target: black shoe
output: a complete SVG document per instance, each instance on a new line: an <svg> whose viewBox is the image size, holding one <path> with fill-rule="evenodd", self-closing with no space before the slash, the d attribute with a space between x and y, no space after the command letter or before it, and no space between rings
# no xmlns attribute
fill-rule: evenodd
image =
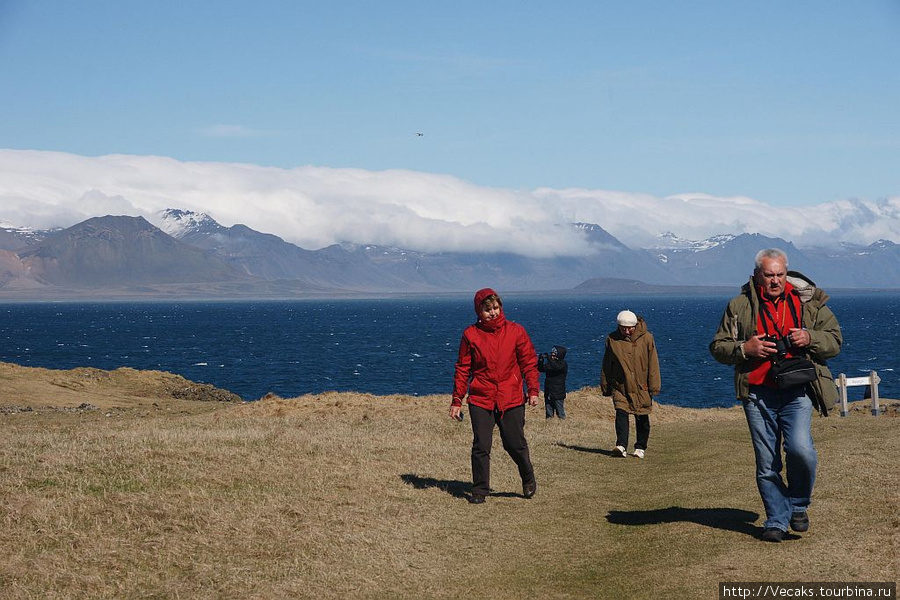
<svg viewBox="0 0 900 600"><path fill-rule="evenodd" d="M809 518L806 510L805 511L793 513L790 519L790 528L796 532L806 532L809 528Z"/></svg>
<svg viewBox="0 0 900 600"><path fill-rule="evenodd" d="M472 504L481 504L485 502L486 497L482 494L473 494L469 497L468 502Z"/></svg>
<svg viewBox="0 0 900 600"><path fill-rule="evenodd" d="M773 527L765 528L760 537L761 541L773 542L778 543L782 542L785 536L786 532L778 528Z"/></svg>
<svg viewBox="0 0 900 600"><path fill-rule="evenodd" d="M523 495L526 499L530 499L535 495L537 486L536 481L531 481L533 482L523 484Z"/></svg>

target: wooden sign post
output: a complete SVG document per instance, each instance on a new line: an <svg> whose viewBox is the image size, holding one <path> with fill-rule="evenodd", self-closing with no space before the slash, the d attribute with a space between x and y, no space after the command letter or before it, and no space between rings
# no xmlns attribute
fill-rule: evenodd
<svg viewBox="0 0 900 600"><path fill-rule="evenodd" d="M840 393L841 415L843 417L847 416L849 412L848 405L847 388L849 387L865 385L870 387L872 404L872 416L880 416L878 388L878 384L881 380L875 371L870 371L869 376L848 378L845 374L841 373L836 383Z"/></svg>

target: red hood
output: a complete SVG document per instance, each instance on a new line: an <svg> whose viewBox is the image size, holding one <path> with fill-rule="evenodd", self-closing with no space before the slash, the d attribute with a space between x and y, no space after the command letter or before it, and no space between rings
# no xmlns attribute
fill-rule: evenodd
<svg viewBox="0 0 900 600"><path fill-rule="evenodd" d="M501 306L499 315L495 318L489 321L483 321L481 318L480 309L485 299L497 293L492 288L484 288L476 293L474 300L474 308L478 319L476 323L477 326L487 331L498 331L506 322L506 318Z"/></svg>
<svg viewBox="0 0 900 600"><path fill-rule="evenodd" d="M474 309L477 315L478 315L482 304L485 299L492 295L496 295L496 293L493 289L489 288L485 288L476 292L474 299Z"/></svg>

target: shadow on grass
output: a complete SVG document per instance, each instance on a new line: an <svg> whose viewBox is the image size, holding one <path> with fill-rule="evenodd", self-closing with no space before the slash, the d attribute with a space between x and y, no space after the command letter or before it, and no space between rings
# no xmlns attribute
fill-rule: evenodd
<svg viewBox="0 0 900 600"><path fill-rule="evenodd" d="M647 525L680 522L690 522L709 527L737 532L756 537L762 532L762 528L753 524L760 517L756 512L730 508L699 508L693 509L674 506L669 508L639 511L610 511L606 518L609 523L624 525Z"/></svg>
<svg viewBox="0 0 900 600"><path fill-rule="evenodd" d="M595 448L576 445L572 445L560 442L557 442L556 445L563 448L576 451L595 454L599 454L618 458L622 458L620 454L613 449L609 450L601 448Z"/></svg>
<svg viewBox="0 0 900 600"><path fill-rule="evenodd" d="M441 480L429 477L423 477L413 474L404 474L400 476L403 481L417 489L423 489L436 488L449 494L454 497L468 500L471 496L471 482L465 482L457 480ZM488 495L492 497L520 498L524 497L522 493L508 492L497 492L492 490Z"/></svg>
<svg viewBox="0 0 900 600"><path fill-rule="evenodd" d="M429 477L422 477L418 475L407 473L400 476L404 483L411 485L417 489L423 489L436 488L449 494L456 498L469 499L470 493L471 483L457 480L442 480Z"/></svg>

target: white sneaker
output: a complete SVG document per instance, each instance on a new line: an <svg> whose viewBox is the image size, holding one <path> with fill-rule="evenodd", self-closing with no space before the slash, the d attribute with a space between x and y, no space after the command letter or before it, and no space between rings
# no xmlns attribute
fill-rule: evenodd
<svg viewBox="0 0 900 600"><path fill-rule="evenodd" d="M644 459L645 451L642 449L635 449L633 455L634 456L640 459Z"/></svg>
<svg viewBox="0 0 900 600"><path fill-rule="evenodd" d="M615 450L619 455L623 457L627 457L627 453L626 449L622 446L617 446L616 445Z"/></svg>

